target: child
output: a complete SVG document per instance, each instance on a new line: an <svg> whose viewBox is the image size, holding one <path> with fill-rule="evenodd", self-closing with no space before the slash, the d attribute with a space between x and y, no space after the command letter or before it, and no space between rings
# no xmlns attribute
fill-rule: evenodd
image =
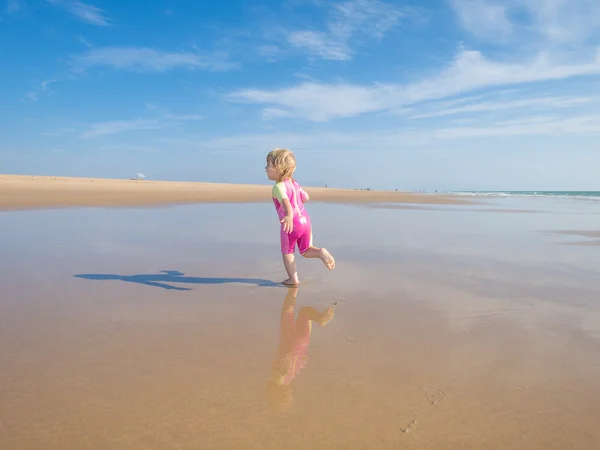
<svg viewBox="0 0 600 450"><path fill-rule="evenodd" d="M281 247L285 268L289 278L282 282L285 286L297 286L299 282L296 267L294 253L297 244L301 255L307 258L320 258L328 269L332 270L335 266L335 261L331 254L324 248L320 248L312 246L312 232L310 219L304 207L303 203L309 200L309 196L292 177L296 167L296 162L293 152L287 149L275 149L266 156L267 166L265 167L268 178L277 182L272 189L272 198L281 223Z"/></svg>
<svg viewBox="0 0 600 450"><path fill-rule="evenodd" d="M332 319L334 315L334 310L333 306L328 307L321 313L313 307L307 306L300 308L296 320L294 317L298 288L289 288L281 310L280 321L280 339L276 356L271 365L271 376L267 384L267 395L269 404L277 409L282 411L289 410L293 400L292 383L299 371L306 366L313 321L321 327L325 327Z"/></svg>

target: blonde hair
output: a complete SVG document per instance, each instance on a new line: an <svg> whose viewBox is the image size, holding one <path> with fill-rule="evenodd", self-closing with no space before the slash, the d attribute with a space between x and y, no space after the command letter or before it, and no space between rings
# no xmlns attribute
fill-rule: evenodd
<svg viewBox="0 0 600 450"><path fill-rule="evenodd" d="M291 178L296 168L296 160L294 154L290 149L278 148L268 153L266 160L268 162L266 163L272 165L278 172L277 182L281 182Z"/></svg>

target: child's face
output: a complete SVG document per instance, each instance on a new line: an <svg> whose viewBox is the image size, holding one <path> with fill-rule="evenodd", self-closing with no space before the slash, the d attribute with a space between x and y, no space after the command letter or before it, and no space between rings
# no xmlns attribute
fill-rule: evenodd
<svg viewBox="0 0 600 450"><path fill-rule="evenodd" d="M273 167L271 163L267 163L265 169L269 180L277 180L278 174L279 174L277 170Z"/></svg>

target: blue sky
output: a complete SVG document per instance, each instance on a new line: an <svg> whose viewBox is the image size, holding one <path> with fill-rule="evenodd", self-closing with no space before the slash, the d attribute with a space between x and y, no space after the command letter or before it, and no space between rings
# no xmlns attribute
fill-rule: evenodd
<svg viewBox="0 0 600 450"><path fill-rule="evenodd" d="M204 1L0 0L0 173L12 173L127 178L143 171L148 179L265 183L264 156L273 147L289 147L297 153L297 179L304 184L391 189L600 189L600 2L593 0L425 0L408 2L371 0Z"/></svg>

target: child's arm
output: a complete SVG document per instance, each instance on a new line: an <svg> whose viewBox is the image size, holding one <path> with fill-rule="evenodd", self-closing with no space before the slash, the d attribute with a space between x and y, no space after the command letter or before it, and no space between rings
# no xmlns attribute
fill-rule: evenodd
<svg viewBox="0 0 600 450"><path fill-rule="evenodd" d="M303 203L308 202L310 198L308 194L304 189L300 188L301 199Z"/></svg>
<svg viewBox="0 0 600 450"><path fill-rule="evenodd" d="M298 184L297 185L301 200L303 203L308 201L309 200L309 196L307 192Z"/></svg>
<svg viewBox="0 0 600 450"><path fill-rule="evenodd" d="M291 203L287 197L282 199L282 203L284 207L286 212L286 216L280 222L283 223L285 232L290 233L293 231L293 216L294 218L293 209Z"/></svg>

